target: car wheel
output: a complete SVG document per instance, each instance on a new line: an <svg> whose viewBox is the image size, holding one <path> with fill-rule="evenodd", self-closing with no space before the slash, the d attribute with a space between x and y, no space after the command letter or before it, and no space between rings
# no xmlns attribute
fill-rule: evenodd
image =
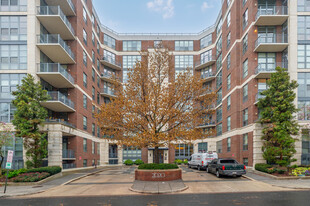
<svg viewBox="0 0 310 206"><path fill-rule="evenodd" d="M216 177L219 178L220 178L220 174L219 171L216 171Z"/></svg>
<svg viewBox="0 0 310 206"><path fill-rule="evenodd" d="M206 172L209 173L210 173L208 167L206 167Z"/></svg>
<svg viewBox="0 0 310 206"><path fill-rule="evenodd" d="M188 168L191 168L190 164L188 164Z"/></svg>
<svg viewBox="0 0 310 206"><path fill-rule="evenodd" d="M198 170L199 172L201 170L201 166L199 164L197 168Z"/></svg>

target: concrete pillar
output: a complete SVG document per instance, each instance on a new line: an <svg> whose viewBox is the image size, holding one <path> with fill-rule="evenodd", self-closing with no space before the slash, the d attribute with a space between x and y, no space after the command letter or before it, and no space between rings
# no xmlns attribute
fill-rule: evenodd
<svg viewBox="0 0 310 206"><path fill-rule="evenodd" d="M123 147L119 145L117 146L118 148L118 164L121 164L122 166L123 162Z"/></svg>
<svg viewBox="0 0 310 206"><path fill-rule="evenodd" d="M109 153L108 155L109 149L109 145L107 140L103 140L103 142L100 142L100 165L107 165L109 162Z"/></svg>
<svg viewBox="0 0 310 206"><path fill-rule="evenodd" d="M258 163L266 163L266 160L263 158L262 153L263 155L262 148L262 139L261 141L262 133L262 126L261 128L260 124L255 124L255 127L253 131L253 167Z"/></svg>
<svg viewBox="0 0 310 206"><path fill-rule="evenodd" d="M164 150L164 163L169 163L169 150Z"/></svg>
<svg viewBox="0 0 310 206"><path fill-rule="evenodd" d="M153 150L148 150L148 163L153 163Z"/></svg>
<svg viewBox="0 0 310 206"><path fill-rule="evenodd" d="M62 168L62 132L58 131L49 131L48 134L48 166L61 166Z"/></svg>

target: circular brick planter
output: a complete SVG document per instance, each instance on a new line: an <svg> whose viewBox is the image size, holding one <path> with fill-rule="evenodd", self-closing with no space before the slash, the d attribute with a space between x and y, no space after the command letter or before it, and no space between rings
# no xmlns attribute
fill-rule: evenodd
<svg viewBox="0 0 310 206"><path fill-rule="evenodd" d="M179 167L179 169L157 170L146 170L136 169L135 172L135 180L146 181L164 181L181 180L182 178L182 171Z"/></svg>

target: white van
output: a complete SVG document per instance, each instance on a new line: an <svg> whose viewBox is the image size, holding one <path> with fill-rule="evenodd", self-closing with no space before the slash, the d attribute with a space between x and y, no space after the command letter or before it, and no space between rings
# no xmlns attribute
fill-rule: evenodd
<svg viewBox="0 0 310 206"><path fill-rule="evenodd" d="M218 158L218 154L215 152L210 152L206 153L196 153L192 155L191 156L188 162L188 168L197 168L198 170L205 169L206 169L207 165L214 159L216 159Z"/></svg>

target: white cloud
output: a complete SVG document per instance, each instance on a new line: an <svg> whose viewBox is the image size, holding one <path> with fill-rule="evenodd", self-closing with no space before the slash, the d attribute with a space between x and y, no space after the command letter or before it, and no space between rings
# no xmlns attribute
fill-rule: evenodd
<svg viewBox="0 0 310 206"><path fill-rule="evenodd" d="M147 8L153 11L160 13L164 19L170 18L174 16L174 9L173 0L152 0L154 1L149 1L147 4Z"/></svg>
<svg viewBox="0 0 310 206"><path fill-rule="evenodd" d="M204 11L209 8L212 8L211 4L210 6L206 1L204 2L203 2L201 6L201 10Z"/></svg>

